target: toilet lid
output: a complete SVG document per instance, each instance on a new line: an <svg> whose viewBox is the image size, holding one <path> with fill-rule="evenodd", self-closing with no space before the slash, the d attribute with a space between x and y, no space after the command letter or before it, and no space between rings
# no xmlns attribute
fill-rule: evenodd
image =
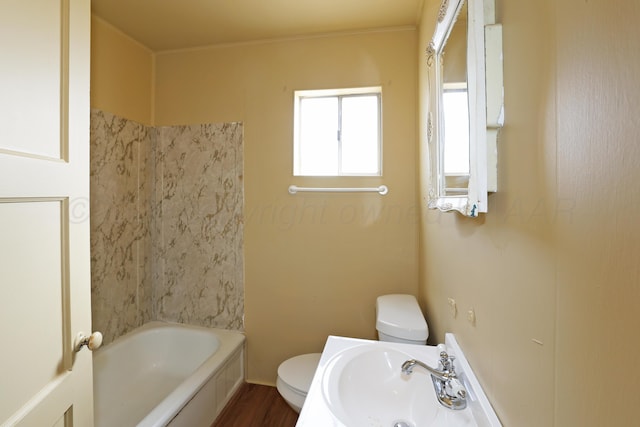
<svg viewBox="0 0 640 427"><path fill-rule="evenodd" d="M428 327L417 301L413 295L399 294L392 294L378 297L376 301L376 329L381 332L389 336L406 340L419 341L427 340L429 334Z"/></svg>
<svg viewBox="0 0 640 427"><path fill-rule="evenodd" d="M278 376L290 387L298 391L306 394L309 390L312 380L319 362L321 354L319 353L313 353L309 354L305 354L291 358L281 363L278 369Z"/></svg>

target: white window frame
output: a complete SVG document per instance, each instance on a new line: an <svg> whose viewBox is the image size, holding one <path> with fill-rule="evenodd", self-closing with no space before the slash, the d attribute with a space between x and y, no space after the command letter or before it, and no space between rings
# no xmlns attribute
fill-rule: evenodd
<svg viewBox="0 0 640 427"><path fill-rule="evenodd" d="M382 176L382 100L382 89L379 85L375 87L349 88L343 89L309 90L300 90L294 92L294 155L293 175L296 176L359 176ZM300 147L301 123L300 107L301 101L306 98L336 97L340 99L354 96L378 96L378 115L377 119L378 127L377 131L378 139L377 143L378 159L377 172L371 173L346 173L340 170L342 148L340 134L340 129L338 129L338 170L337 174L316 174L312 175L301 172L302 157ZM339 124L341 122L341 112L339 106L338 115Z"/></svg>

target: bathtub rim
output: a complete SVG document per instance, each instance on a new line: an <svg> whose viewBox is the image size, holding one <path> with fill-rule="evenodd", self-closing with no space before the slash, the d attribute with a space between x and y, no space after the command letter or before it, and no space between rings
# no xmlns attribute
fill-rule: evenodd
<svg viewBox="0 0 640 427"><path fill-rule="evenodd" d="M238 331L185 324L176 322L160 321L149 321L119 337L96 352L95 357L106 350L120 347L137 335L147 331L168 328L186 329L204 331L216 337L220 343L219 348L163 399L136 425L140 427L158 427L167 426L211 378L215 376L220 369L239 352L243 351L246 340L245 333ZM242 368L242 379L246 378L243 353Z"/></svg>

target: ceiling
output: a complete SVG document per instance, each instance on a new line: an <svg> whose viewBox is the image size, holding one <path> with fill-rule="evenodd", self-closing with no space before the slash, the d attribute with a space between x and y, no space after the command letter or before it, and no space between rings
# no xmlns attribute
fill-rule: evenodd
<svg viewBox="0 0 640 427"><path fill-rule="evenodd" d="M92 13L116 27L153 51L160 51L282 38L301 37L337 32L348 32L416 25L424 0L91 0Z"/></svg>

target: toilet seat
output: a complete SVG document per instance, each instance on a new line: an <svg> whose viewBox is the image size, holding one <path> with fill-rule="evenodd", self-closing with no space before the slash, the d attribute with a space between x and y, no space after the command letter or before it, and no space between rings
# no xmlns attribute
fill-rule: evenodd
<svg viewBox="0 0 640 427"><path fill-rule="evenodd" d="M293 357L281 363L278 368L277 389L290 406L295 410L299 412L309 390L314 375L320 359L321 353L311 353Z"/></svg>

